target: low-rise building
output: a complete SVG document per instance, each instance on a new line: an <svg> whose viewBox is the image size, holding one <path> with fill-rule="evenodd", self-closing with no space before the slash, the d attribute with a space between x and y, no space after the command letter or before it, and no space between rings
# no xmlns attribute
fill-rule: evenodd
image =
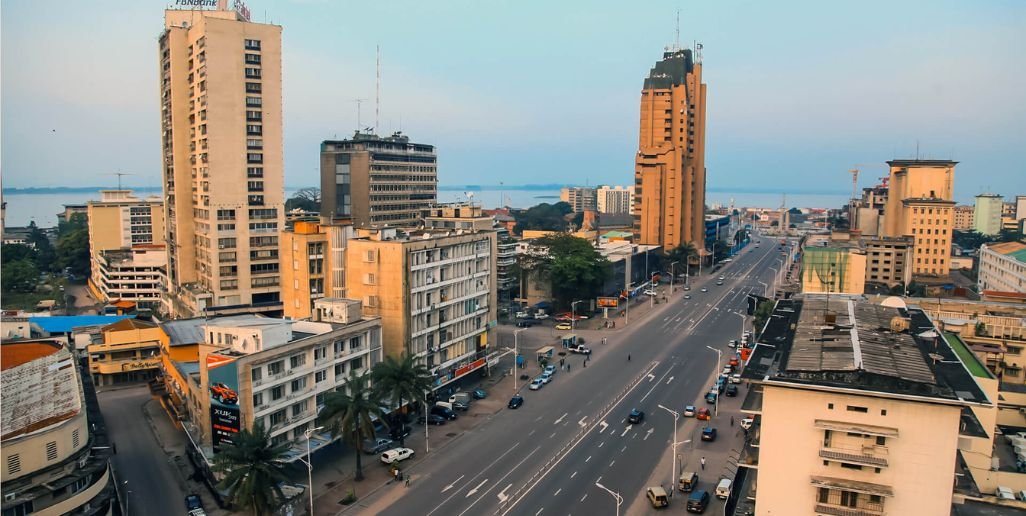
<svg viewBox="0 0 1026 516"><path fill-rule="evenodd" d="M739 466L758 469L755 508L757 514L819 515L948 514L956 497L981 495L963 458L963 450L976 450L970 440L991 437L972 410L993 410L995 400L990 399L958 352L949 345L924 311L916 307L873 305L855 297L816 295L779 301L743 371L743 377L751 383L741 409L757 416L755 425L749 430Z"/></svg>
<svg viewBox="0 0 1026 516"><path fill-rule="evenodd" d="M428 229L405 232L391 228L359 229L346 248L346 287L348 297L362 300L366 313L382 317L384 353L395 358L407 354L415 357L434 374L436 387L440 387L484 366L496 317L496 232L491 230L450 230Z"/></svg>
<svg viewBox="0 0 1026 516"><path fill-rule="evenodd" d="M306 454L305 432L315 426L315 421L327 394L345 387L346 378L366 372L382 359L381 322L380 317L363 315L358 300L325 298L316 300L312 319L297 321L247 315L179 321L175 331L201 334L204 342L199 346L198 389L188 397L197 405L191 408L186 429L205 458L210 459L240 431L261 423L275 443L293 442L285 460L294 460ZM316 449L331 443L333 438L324 432L316 434Z"/></svg>
<svg viewBox="0 0 1026 516"><path fill-rule="evenodd" d="M89 369L94 385L102 386L151 380L157 376L161 366L160 343L163 332L156 323L134 318L127 318L112 324L101 327L98 340L87 347Z"/></svg>
<svg viewBox="0 0 1026 516"><path fill-rule="evenodd" d="M121 514L114 479L110 466L111 447L91 382L80 373L73 353L62 343L39 339L4 343L0 347L2 407L0 451L2 466L0 489L3 493L3 515L47 515L70 514L87 516Z"/></svg>
<svg viewBox="0 0 1026 516"><path fill-rule="evenodd" d="M1026 244L1019 242L1005 242L993 244L983 244L980 249L979 257L978 286L979 291L993 291L1022 294L1026 293Z"/></svg>
<svg viewBox="0 0 1026 516"><path fill-rule="evenodd" d="M867 269L867 259L865 250L858 241L828 238L810 238L806 240L801 257L801 278L802 292L813 293L838 293L861 294L865 288Z"/></svg>
<svg viewBox="0 0 1026 516"><path fill-rule="evenodd" d="M336 218L332 223L319 223L311 221L296 221L281 234L282 286L282 295L284 315L298 320L311 317L315 300L324 297L345 297L344 264L344 254L347 241L354 236L353 226L348 220Z"/></svg>

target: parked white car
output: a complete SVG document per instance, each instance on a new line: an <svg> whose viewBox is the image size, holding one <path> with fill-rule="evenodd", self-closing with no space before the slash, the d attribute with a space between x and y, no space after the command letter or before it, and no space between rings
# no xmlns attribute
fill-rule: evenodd
<svg viewBox="0 0 1026 516"><path fill-rule="evenodd" d="M750 429L754 422L754 418L745 418L741 419L740 424L741 428L746 429Z"/></svg>
<svg viewBox="0 0 1026 516"><path fill-rule="evenodd" d="M515 313L515 318L528 318L530 317L528 313L523 311L519 311Z"/></svg>
<svg viewBox="0 0 1026 516"><path fill-rule="evenodd" d="M736 373L732 375L731 375L729 379L729 382L733 384L738 384L742 383L741 373Z"/></svg>
<svg viewBox="0 0 1026 516"><path fill-rule="evenodd" d="M396 448L383 452L381 456L381 461L386 464L393 464L411 457L414 455L414 450L407 448Z"/></svg>

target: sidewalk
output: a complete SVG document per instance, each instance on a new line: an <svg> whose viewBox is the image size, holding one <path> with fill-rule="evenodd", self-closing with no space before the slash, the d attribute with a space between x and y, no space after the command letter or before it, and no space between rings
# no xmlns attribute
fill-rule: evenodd
<svg viewBox="0 0 1026 516"><path fill-rule="evenodd" d="M337 443L322 452L314 454L314 515L319 516L333 516L344 512L373 514L390 505L404 494L405 482L393 482L388 467L380 462L378 454L364 454L362 458L364 480L358 483L353 479L355 472L355 451L347 445ZM473 401L468 411L459 413L459 418L442 425L428 427L430 452L425 451L424 425L410 424L411 433L404 444L415 451L414 457L401 463L403 473L413 485L419 480L418 466L421 462L438 454L468 431L473 429L504 408L513 392L513 382L510 376L505 374L513 367L513 358L510 354L492 369L492 376L480 379L476 386L468 382L464 382L463 391L479 387L489 392L486 399ZM340 503L351 490L357 496L357 502L347 506ZM302 483L307 483L304 475Z"/></svg>

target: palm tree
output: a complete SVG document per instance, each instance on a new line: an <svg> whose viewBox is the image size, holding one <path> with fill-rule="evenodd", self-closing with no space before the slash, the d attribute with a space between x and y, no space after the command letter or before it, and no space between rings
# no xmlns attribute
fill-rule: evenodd
<svg viewBox="0 0 1026 516"><path fill-rule="evenodd" d="M685 242L674 248L667 253L668 260L671 262L687 262L693 257L698 256L698 252L695 246L692 242Z"/></svg>
<svg viewBox="0 0 1026 516"><path fill-rule="evenodd" d="M285 467L282 457L289 447L289 443L272 444L269 435L260 424L256 424L252 431L243 430L236 435L231 444L219 451L215 457L214 471L226 474L218 484L220 488L228 490L229 502L235 507L248 510L257 515L274 513L284 502L285 498L279 484L286 480Z"/></svg>
<svg viewBox="0 0 1026 516"><path fill-rule="evenodd" d="M397 408L402 409L407 401L413 401L423 398L425 392L431 389L431 375L426 366L420 363L411 355L404 353L401 358L386 356L384 360L373 367L371 374L374 381L374 388L379 399L387 399L398 403ZM405 432L400 432L400 446L405 446Z"/></svg>
<svg viewBox="0 0 1026 516"><path fill-rule="evenodd" d="M368 383L369 374L365 373L357 375L354 371L350 376L344 386L326 396L324 406L318 418L319 423L329 429L334 437L340 436L356 450L356 471L354 480L361 482L364 478L362 467L362 443L364 439L371 439L376 436L371 416L375 416L385 424L385 414Z"/></svg>

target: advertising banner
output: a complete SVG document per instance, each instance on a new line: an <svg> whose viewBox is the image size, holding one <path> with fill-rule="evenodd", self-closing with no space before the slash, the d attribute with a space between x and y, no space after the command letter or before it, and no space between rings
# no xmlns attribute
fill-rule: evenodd
<svg viewBox="0 0 1026 516"><path fill-rule="evenodd" d="M597 297L596 300L596 306L600 308L617 308L619 299L615 297Z"/></svg>
<svg viewBox="0 0 1026 516"><path fill-rule="evenodd" d="M209 354L206 361L208 374L210 402L211 430L214 451L216 452L223 446L231 443L241 429L241 423L238 394L238 370L235 357L213 354Z"/></svg>

